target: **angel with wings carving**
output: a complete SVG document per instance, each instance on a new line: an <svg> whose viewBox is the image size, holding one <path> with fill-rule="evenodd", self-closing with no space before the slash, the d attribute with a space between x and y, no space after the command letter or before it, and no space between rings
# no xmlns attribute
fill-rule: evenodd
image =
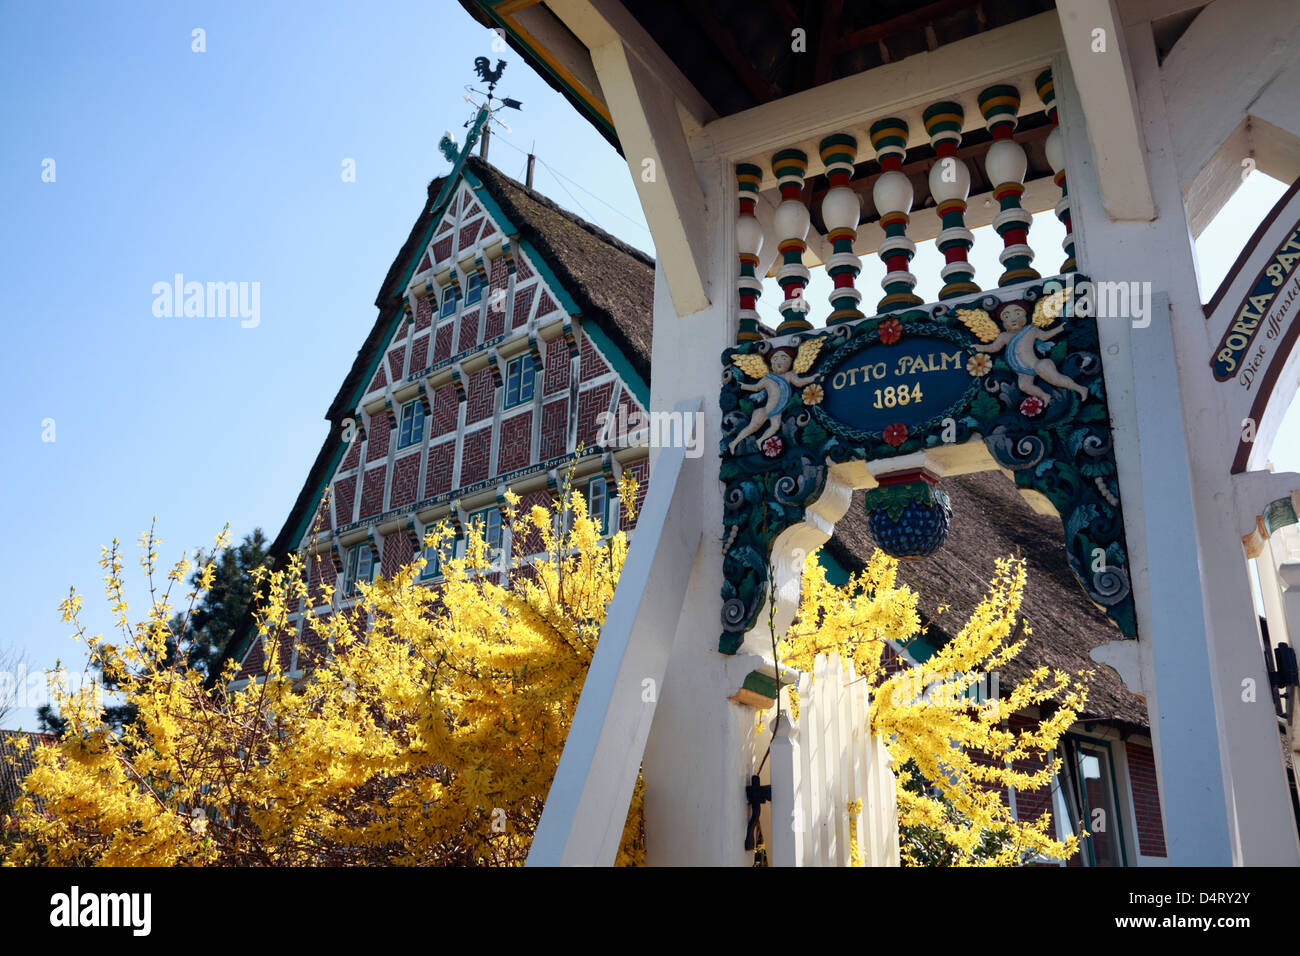
<svg viewBox="0 0 1300 956"><path fill-rule="evenodd" d="M1089 394L1088 389L1061 373L1052 359L1038 356L1034 343L1052 339L1065 329L1063 324L1049 330L1059 314L1060 302L1052 295L1039 301L1034 310L1031 325L1024 303L1015 301L1006 303L999 308L997 321L984 309L957 309L957 317L981 342L972 347L978 352L993 353L1005 348L1004 358L1008 365L1018 376L1018 384L1022 392L1040 398L1045 405L1050 402L1050 395L1035 383L1039 378L1051 385L1074 391L1085 400Z"/></svg>
<svg viewBox="0 0 1300 956"><path fill-rule="evenodd" d="M759 431L766 424L766 428L756 441L760 445L778 431L782 414L792 401L794 388L801 388L813 382L819 376L802 374L810 369L823 344L822 339L811 339L802 343L798 348L778 347L771 352L770 364L761 354L753 353L734 355L731 360L746 376L758 380L752 383L741 383L740 387L747 392L765 392L765 402L754 409L750 423L730 442L729 449L732 455L741 441Z"/></svg>

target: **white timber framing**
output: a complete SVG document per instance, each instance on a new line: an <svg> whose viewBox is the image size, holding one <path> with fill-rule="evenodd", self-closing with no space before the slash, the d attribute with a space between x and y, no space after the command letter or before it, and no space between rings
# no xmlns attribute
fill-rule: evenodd
<svg viewBox="0 0 1300 956"><path fill-rule="evenodd" d="M695 492L700 480L701 458L687 458L685 446L662 452L641 511L634 545L629 551L588 672L552 786L549 791L528 857L528 865L612 865L616 859L626 818L677 630L677 609L682 606L703 530L701 500ZM677 412L693 416L702 410L702 398L677 404Z"/></svg>
<svg viewBox="0 0 1300 956"><path fill-rule="evenodd" d="M1083 112L1088 121L1091 148L1099 180L1101 204L1112 219L1149 221L1157 215L1149 181L1145 143L1123 28L1113 0L1058 0L1057 5L1065 44Z"/></svg>
<svg viewBox="0 0 1300 956"><path fill-rule="evenodd" d="M1021 86L1023 108L1033 108L1037 97L1017 78L1052 61L1082 273L1104 279L1146 281L1166 296L1145 330L1120 320L1099 322L1141 641L1116 645L1132 690L1147 696L1171 864L1300 864L1276 729L1266 692L1250 704L1239 695L1243 679L1267 687L1241 537L1241 515L1274 488L1235 486L1204 445L1226 431L1223 410L1204 385L1210 348L1199 300L1180 167L1171 162L1179 118L1213 83L1172 88L1158 66L1149 19L1192 9L1184 0L1135 0L1117 7L1111 0L1061 0L1059 9L736 114L700 123L680 94L681 80L658 71L655 44L617 19L619 4L598 0L551 0L550 7L588 48L659 253L655 288L654 354L670 357L670 371L651 380L651 411L667 411L704 396L704 457L687 463L680 449L651 449L651 494L665 523L694 518L691 535L648 534L649 498L628 561L642 567L637 597L615 597L530 856L530 863L609 863L616 851L638 767L645 767L648 863L742 865L752 712L725 697L762 658L756 642L730 658L717 653L721 575L719 461L718 354L735 341L735 163L1009 79ZM1238 45L1256 26L1237 18L1223 42ZM658 675L657 704L647 713L643 682ZM861 463L845 484L866 488L873 479ZM675 565L665 584L647 582L663 560ZM1106 30L1107 54L1091 52L1093 29ZM1239 110L1224 121L1230 134L1245 118ZM789 576L778 560L777 587L786 592ZM642 177L644 159L654 159L654 180ZM816 151L810 150L809 176L821 171ZM830 533L814 519L802 533Z"/></svg>
<svg viewBox="0 0 1300 956"><path fill-rule="evenodd" d="M1150 26L1140 21L1122 34L1142 123L1139 127L1156 217L1151 220L1114 218L1103 202L1105 167L1096 147L1096 123L1111 123L1111 115L1090 113L1075 82L1073 53L1052 63L1081 272L1097 279L1146 282L1155 294L1148 325L1113 319L1098 323L1124 516L1140 640L1135 655L1126 643L1095 651L1093 658L1117 665L1131 690L1146 696L1171 865L1294 865L1300 862L1276 724L1267 696L1243 694L1244 686L1267 687L1248 570L1239 539L1248 529L1237 501L1248 490L1229 479L1230 454L1222 437L1235 431L1206 361L1214 348L1199 300L1195 259L1179 170L1169 159L1178 118L1214 84L1175 87L1162 75ZM1230 29L1249 33L1255 26L1243 20ZM1252 486L1251 505L1268 493ZM1241 119L1240 114L1225 126L1229 133Z"/></svg>
<svg viewBox="0 0 1300 956"><path fill-rule="evenodd" d="M1300 4L1261 0L1216 0L1199 13L1166 57L1160 69L1167 92L1195 91L1195 95L1169 96L1172 158L1178 169L1193 235L1199 235L1253 167L1288 184L1300 176L1300 113ZM1231 82L1206 82L1217 77L1232 77Z"/></svg>
<svg viewBox="0 0 1300 956"><path fill-rule="evenodd" d="M713 114L702 98L620 4L595 0L554 0L549 7L587 47L652 234L659 259L665 264L674 303L679 315L689 315L709 307L713 291L697 266L707 258L703 244L706 236L704 195L695 171L684 122L693 126Z"/></svg>

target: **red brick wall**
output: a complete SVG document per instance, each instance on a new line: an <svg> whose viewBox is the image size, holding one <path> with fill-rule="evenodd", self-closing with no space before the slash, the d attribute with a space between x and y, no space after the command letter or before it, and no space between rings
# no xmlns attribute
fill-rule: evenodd
<svg viewBox="0 0 1300 956"><path fill-rule="evenodd" d="M426 422L426 428L431 428L430 436L434 438L449 434L454 433L457 425L458 409L459 402L454 384L449 383L434 390L432 408L432 422Z"/></svg>
<svg viewBox="0 0 1300 956"><path fill-rule="evenodd" d="M640 407L624 385L619 392L618 403L620 420L628 423L629 430L634 430L634 425L640 412Z"/></svg>
<svg viewBox="0 0 1300 956"><path fill-rule="evenodd" d="M634 504L638 520L648 488L648 459L641 459L635 462L625 465L621 475L635 479L638 483L638 489ZM620 517L622 529L634 528L637 521L629 519L625 510Z"/></svg>
<svg viewBox="0 0 1300 956"><path fill-rule="evenodd" d="M483 220L479 219L472 222L468 223L461 228L459 235L458 250L463 251L471 247L476 239Z"/></svg>
<svg viewBox="0 0 1300 956"><path fill-rule="evenodd" d="M486 317L485 333L484 337L486 341L504 332L504 328L505 316L504 309L494 310L489 307Z"/></svg>
<svg viewBox="0 0 1300 956"><path fill-rule="evenodd" d="M452 336L454 325L450 322L436 328L435 334L434 352L432 362L437 362L450 357L452 353Z"/></svg>
<svg viewBox="0 0 1300 956"><path fill-rule="evenodd" d="M1057 832L1053 807L1051 782L1035 790L1016 789L1016 817L1022 822L1036 821L1045 811L1052 817L1048 832L1054 839ZM1013 768L1018 772L1033 773L1042 768L1044 762L1025 759L1013 760ZM1034 722L1018 715L1013 715L1008 722L1010 729L1019 733L1032 726Z"/></svg>
<svg viewBox="0 0 1300 956"><path fill-rule="evenodd" d="M504 256L499 256L489 265L488 286L484 293L485 297L490 301L492 292L497 290L506 291L508 287L509 275ZM508 302L503 299L498 310L503 316Z"/></svg>
<svg viewBox="0 0 1300 956"><path fill-rule="evenodd" d="M550 292L544 289L538 307L537 314L539 318L543 317L552 312L556 311L559 307L557 302Z"/></svg>
<svg viewBox="0 0 1300 956"><path fill-rule="evenodd" d="M412 550L406 533L400 529L397 532L387 535L383 543L383 554L381 566L381 573L384 577L393 578L403 566L411 562Z"/></svg>
<svg viewBox="0 0 1300 956"><path fill-rule="evenodd" d="M366 462L368 463L387 458L388 453L391 429L386 412L382 410L371 417L367 430L367 443Z"/></svg>
<svg viewBox="0 0 1300 956"><path fill-rule="evenodd" d="M527 465L530 460L533 412L530 410L503 421L500 430L497 473L501 474Z"/></svg>
<svg viewBox="0 0 1300 956"><path fill-rule="evenodd" d="M334 568L332 554L332 549L321 548L319 553L310 559L307 578L309 603L313 608L325 603L321 589L322 584L337 586L337 574Z"/></svg>
<svg viewBox="0 0 1300 956"><path fill-rule="evenodd" d="M358 520L360 520L380 514L383 506L383 495L386 470L386 466L382 465L365 472L363 477L361 501Z"/></svg>
<svg viewBox="0 0 1300 956"><path fill-rule="evenodd" d="M381 388L387 383L387 379L384 364L381 362L378 368L368 387L367 392L371 392Z"/></svg>
<svg viewBox="0 0 1300 956"><path fill-rule="evenodd" d="M472 424L491 417L494 411L495 387L491 367L485 367L473 373L469 378L466 388L467 397L466 424Z"/></svg>
<svg viewBox="0 0 1300 956"><path fill-rule="evenodd" d="M458 353L473 347L479 342L478 334L480 313L478 303L467 307L460 318L460 327L457 348Z"/></svg>
<svg viewBox="0 0 1300 956"><path fill-rule="evenodd" d="M1146 856L1167 857L1153 752L1149 747L1130 741L1125 743L1130 778L1132 785L1132 795L1136 816L1135 824L1141 854Z"/></svg>
<svg viewBox="0 0 1300 956"><path fill-rule="evenodd" d="M468 485L488 478L491 427L485 427L466 435L464 441L460 480L462 485Z"/></svg>
<svg viewBox="0 0 1300 956"><path fill-rule="evenodd" d="M388 365L391 381L400 382L403 378L403 364L405 360L406 345L403 343L390 349L388 353Z"/></svg>
<svg viewBox="0 0 1300 956"><path fill-rule="evenodd" d="M447 441L430 447L426 471L425 486L423 497L430 497L447 492L451 489L455 449L455 441Z"/></svg>
<svg viewBox="0 0 1300 956"><path fill-rule="evenodd" d="M516 536L512 543L512 555L516 557L524 557L540 552L544 546L541 534L527 518L533 506L540 506L552 512L552 500L550 494L544 490L538 490L521 496L518 509L523 525L523 533Z"/></svg>
<svg viewBox="0 0 1300 956"><path fill-rule="evenodd" d="M601 426L597 419L600 413L609 411L614 385L612 381L579 393L578 400L577 442L591 449L600 433Z"/></svg>
<svg viewBox="0 0 1300 956"><path fill-rule="evenodd" d="M539 457L543 460L563 454L566 449L568 414L568 400L567 396L542 405L542 428Z"/></svg>
<svg viewBox="0 0 1300 956"><path fill-rule="evenodd" d="M250 641L250 645L240 669L237 673L237 678L248 678L261 675L263 667L262 639L255 634Z"/></svg>
<svg viewBox="0 0 1300 956"><path fill-rule="evenodd" d="M416 500L419 475L420 454L417 452L396 460L393 466L393 478L390 493L390 509L412 503Z"/></svg>
<svg viewBox="0 0 1300 956"><path fill-rule="evenodd" d="M511 322L511 329L523 326L527 322L532 302L537 286L535 284L524 289L516 291L513 304Z"/></svg>
<svg viewBox="0 0 1300 956"><path fill-rule="evenodd" d="M340 470L345 471L357 467L360 461L360 454L361 442L358 440L353 440L348 449L340 466Z"/></svg>
<svg viewBox="0 0 1300 956"><path fill-rule="evenodd" d="M357 478L353 476L335 481L334 502L335 528L351 523L353 511L353 505Z"/></svg>
<svg viewBox="0 0 1300 956"><path fill-rule="evenodd" d="M588 380L609 372L609 367L603 358L592 344L590 337L584 335L580 347L580 376L582 380Z"/></svg>
<svg viewBox="0 0 1300 956"><path fill-rule="evenodd" d="M558 336L545 345L544 359L545 363L543 382L543 394L549 395L557 391L567 389L570 383L571 367L568 343L563 336Z"/></svg>
<svg viewBox="0 0 1300 956"><path fill-rule="evenodd" d="M298 667L306 670L325 657L327 648L325 640L316 633L316 628L312 626L313 619L303 619L299 640ZM323 630L327 622L327 617L323 617L315 623Z"/></svg>
<svg viewBox="0 0 1300 956"><path fill-rule="evenodd" d="M427 297L417 299L415 310L415 331L421 331L429 327L432 321L432 311L431 300Z"/></svg>
<svg viewBox="0 0 1300 956"><path fill-rule="evenodd" d="M427 336L421 336L413 341L411 348L411 371L414 373L422 370L429 364L428 359L428 340Z"/></svg>
<svg viewBox="0 0 1300 956"><path fill-rule="evenodd" d="M517 251L515 256L516 266L516 283L531 277L534 273L526 258L521 252Z"/></svg>
<svg viewBox="0 0 1300 956"><path fill-rule="evenodd" d="M433 246L434 260L435 265L444 261L449 258L452 252L452 237L448 236L435 242Z"/></svg>

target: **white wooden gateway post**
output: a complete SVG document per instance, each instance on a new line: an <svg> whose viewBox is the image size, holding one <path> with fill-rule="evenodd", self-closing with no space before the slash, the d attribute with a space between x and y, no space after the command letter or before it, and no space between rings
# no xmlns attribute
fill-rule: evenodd
<svg viewBox="0 0 1300 956"><path fill-rule="evenodd" d="M806 154L808 177L825 171L817 143L847 131L882 154L929 143L921 111L942 100L966 107L958 133L982 130L981 108L997 143L1002 83L1019 92L1010 114L1042 109L1032 77L1050 67L1059 109L1060 136L1047 147L1069 182L1064 208L1080 273L1131 287L1146 309L1097 317L1138 640L1117 640L1095 654L1148 701L1171 864L1298 864L1300 858L1243 546L1269 504L1300 489L1300 477L1236 469L1242 423L1240 389L1213 376L1210 362L1225 327L1207 319L1199 302L1192 237L1232 192L1246 160L1289 182L1300 172L1300 6L1257 0L1215 0L1187 23L1198 4L1180 0L1059 0L1057 8L833 80L813 66L793 93L746 74L756 105L720 116L631 11L617 0L548 0L547 5L478 3L599 123L607 121L629 163L658 251L651 410L703 409L704 456L687 461L679 449L654 449L649 497L530 856L530 864L611 864L639 767L649 780L646 820L650 864L748 865L744 789L753 771L753 710L732 699L750 674L766 666L766 637L746 636L736 654L718 653L724 556L719 357L741 333L737 286L737 246L738 164L762 165L754 213L764 234L754 273L767 275L794 219L778 211L772 154L792 146ZM773 548L780 627L793 613L795 552L827 539L853 488L867 488L905 463L867 459L832 468L823 494ZM907 242L956 230L926 209L892 226L883 219L857 228L851 251L892 253L886 292L907 288ZM770 846L781 860L843 861L843 840L776 828ZM966 227L993 220L1007 245L1002 259L1013 280L1026 248L1016 234L1019 208L982 213L972 200ZM997 466L977 442L905 464L948 474ZM1284 216L1230 282L1225 299L1240 302L1291 220ZM1297 363L1286 361L1293 335L1281 351L1266 407L1272 423L1297 390ZM998 145L998 183L1035 211L1059 202L1061 193L1015 192L1016 150ZM819 773L798 763L799 728L773 745L774 774ZM808 24L805 50L834 49L836 23ZM812 232L802 262L816 266L835 255L831 240ZM795 792L775 785L773 816L796 814ZM884 189L876 202L910 205L910 197ZM1046 276L1058 267L1055 250L1042 250ZM888 116L902 133L873 131ZM878 775L868 788L884 799ZM1161 64L1156 45L1172 46Z"/></svg>

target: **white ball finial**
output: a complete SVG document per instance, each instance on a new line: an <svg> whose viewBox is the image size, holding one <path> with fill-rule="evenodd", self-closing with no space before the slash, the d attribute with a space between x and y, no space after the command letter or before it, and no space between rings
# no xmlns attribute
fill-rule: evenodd
<svg viewBox="0 0 1300 956"><path fill-rule="evenodd" d="M1011 139L1002 139L994 142L990 147L986 156L985 165L990 181L994 186L1010 182L1022 183L1027 170L1027 159L1023 148Z"/></svg>
<svg viewBox="0 0 1300 956"><path fill-rule="evenodd" d="M896 170L891 170L882 174L876 181L873 187L873 200L877 210L882 215L889 212L898 212L909 213L913 202L914 195L911 183L906 175Z"/></svg>

